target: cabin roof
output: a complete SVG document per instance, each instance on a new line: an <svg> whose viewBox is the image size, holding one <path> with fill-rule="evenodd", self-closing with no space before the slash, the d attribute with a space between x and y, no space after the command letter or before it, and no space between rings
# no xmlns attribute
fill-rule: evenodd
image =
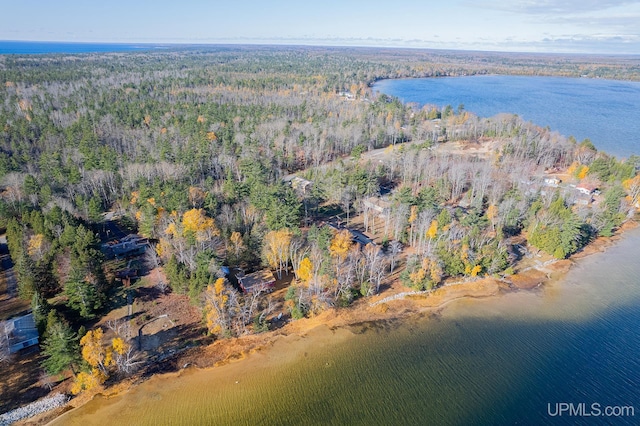
<svg viewBox="0 0 640 426"><path fill-rule="evenodd" d="M26 315L8 320L5 325L5 333L9 343L10 352L15 352L20 349L37 344L38 342L39 335L32 312Z"/></svg>
<svg viewBox="0 0 640 426"><path fill-rule="evenodd" d="M275 282L275 278L272 272L268 269L264 269L259 271L239 277L238 278L241 285L245 292L249 292L255 289L261 289L261 286L272 286Z"/></svg>
<svg viewBox="0 0 640 426"><path fill-rule="evenodd" d="M592 192L599 188L598 187L597 185L593 184L585 183L583 183L576 186L577 189L582 189L587 190L591 192Z"/></svg>

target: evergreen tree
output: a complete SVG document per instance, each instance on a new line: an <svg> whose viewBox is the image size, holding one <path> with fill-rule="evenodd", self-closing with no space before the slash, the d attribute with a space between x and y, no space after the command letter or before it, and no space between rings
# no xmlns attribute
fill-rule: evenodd
<svg viewBox="0 0 640 426"><path fill-rule="evenodd" d="M265 221L268 227L272 230L279 230L284 228L297 229L299 225L301 214L301 204L298 200L292 188L281 185L280 184L271 195L266 212Z"/></svg>
<svg viewBox="0 0 640 426"><path fill-rule="evenodd" d="M71 273L64 289L64 293L68 298L68 306L79 314L82 318L89 319L95 317L95 313L102 307L102 295L97 289L95 285L89 282L84 279L82 271L74 269Z"/></svg>
<svg viewBox="0 0 640 426"><path fill-rule="evenodd" d="M39 292L35 292L32 298L31 303L31 307L34 319L40 335L43 335L46 331L48 314L50 310L50 306L45 298L41 296Z"/></svg>
<svg viewBox="0 0 640 426"><path fill-rule="evenodd" d="M80 352L78 342L78 337L67 323L59 319L55 313L55 311L51 311L49 317L46 333L46 338L43 345L43 352L46 358L42 364L43 367L48 374L54 375L60 373L68 368L74 369L81 361Z"/></svg>

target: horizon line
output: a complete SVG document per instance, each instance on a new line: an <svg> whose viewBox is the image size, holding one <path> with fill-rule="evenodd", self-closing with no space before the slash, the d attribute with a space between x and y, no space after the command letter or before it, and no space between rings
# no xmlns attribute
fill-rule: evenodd
<svg viewBox="0 0 640 426"><path fill-rule="evenodd" d="M85 45L114 45L133 46L137 45L182 47L197 46L259 46L284 47L344 48L381 49L411 50L488 53L507 54L559 55L584 56L640 56L638 52L615 52L611 53L603 52L575 51L515 50L508 50L466 47L429 47L425 46L370 44L322 44L328 39L316 39L300 40L290 39L258 40L202 41L108 41L48 40L0 39L0 43L31 43ZM0 52L0 55L15 54L36 54L38 53L26 53ZM54 53L66 53L64 52L44 52L38 54ZM91 53L89 52L70 52L74 53ZM367 39L353 39L363 41ZM339 40L346 41L344 38Z"/></svg>

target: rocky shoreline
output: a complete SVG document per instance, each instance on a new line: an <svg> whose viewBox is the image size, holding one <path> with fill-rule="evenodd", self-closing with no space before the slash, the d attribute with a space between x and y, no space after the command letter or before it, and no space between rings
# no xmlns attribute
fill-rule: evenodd
<svg viewBox="0 0 640 426"><path fill-rule="evenodd" d="M10 411L1 415L0 416L0 426L7 426L20 420L36 416L41 413L56 409L65 405L69 400L68 396L58 393L51 396L44 398L22 407Z"/></svg>

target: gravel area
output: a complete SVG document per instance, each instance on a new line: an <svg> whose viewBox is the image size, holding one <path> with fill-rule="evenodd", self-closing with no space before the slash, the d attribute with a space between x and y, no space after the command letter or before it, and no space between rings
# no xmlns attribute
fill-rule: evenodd
<svg viewBox="0 0 640 426"><path fill-rule="evenodd" d="M44 398L22 407L10 411L1 415L0 416L0 426L5 426L26 418L60 407L68 402L68 397L60 393L58 393L50 397Z"/></svg>

